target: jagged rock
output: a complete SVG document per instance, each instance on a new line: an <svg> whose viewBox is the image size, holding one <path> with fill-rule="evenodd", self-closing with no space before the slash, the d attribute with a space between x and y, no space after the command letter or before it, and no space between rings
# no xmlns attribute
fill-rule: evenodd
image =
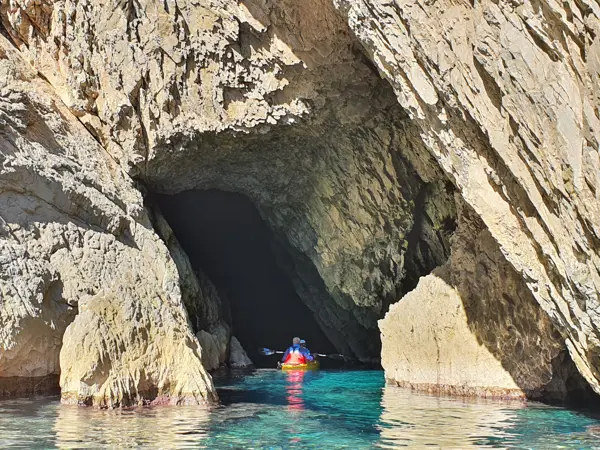
<svg viewBox="0 0 600 450"><path fill-rule="evenodd" d="M249 358L244 349L236 337L232 335L230 343L230 354L229 363L230 367L235 368L248 368L253 366L253 362Z"/></svg>
<svg viewBox="0 0 600 450"><path fill-rule="evenodd" d="M458 4L412 0L404 2L382 2L378 0L336 0L336 5L347 15L350 26L384 77L390 81L401 104L420 131L420 137L465 200L481 218L507 260L521 277L536 300L563 336L573 360L584 377L600 394L600 288L600 223L598 138L600 134L598 62L600 58L600 6L595 2L558 2L537 0L531 2L491 1Z"/></svg>
<svg viewBox="0 0 600 450"><path fill-rule="evenodd" d="M388 380L400 385L428 391L457 395L474 395L486 397L517 398L523 397L565 400L567 395L566 378L561 380L556 372L555 362L564 347L560 334L539 306L516 271L506 262L491 235L474 213L464 206L459 206L459 226L452 239L452 256L446 264L420 280L418 286L392 307L380 323L382 334L382 363Z"/></svg>
<svg viewBox="0 0 600 450"><path fill-rule="evenodd" d="M215 400L214 388L201 363L198 343L191 331L183 305L177 270L165 246L154 232L143 205L141 196L130 179L52 92L51 88L21 57L4 36L0 36L0 290L0 378L3 392L15 393L18 386L29 386L32 376L44 382L52 375L57 382L60 356L60 381L64 401L105 406L127 405L149 401L198 403Z"/></svg>
<svg viewBox="0 0 600 450"><path fill-rule="evenodd" d="M208 331L204 330L200 330L196 335L202 348L202 363L207 370L213 370L218 368L225 364L229 349L230 333L229 327L225 325L219 325L219 326L212 328Z"/></svg>

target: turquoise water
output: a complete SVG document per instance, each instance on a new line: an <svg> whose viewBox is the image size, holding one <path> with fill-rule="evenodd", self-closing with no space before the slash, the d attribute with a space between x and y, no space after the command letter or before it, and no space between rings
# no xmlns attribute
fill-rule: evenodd
<svg viewBox="0 0 600 450"><path fill-rule="evenodd" d="M411 447L418 448L526 448L530 449L571 448L575 449L600 448L600 421L582 413L534 403L487 401L471 401L418 394L399 388L384 386L383 373L379 371L327 371L300 373L284 373L274 370L259 370L251 374L215 379L223 404L209 411L193 407L162 407L117 411L99 410L60 405L56 398L0 401L0 448L124 448L141 446L145 448L270 449L361 449Z"/></svg>

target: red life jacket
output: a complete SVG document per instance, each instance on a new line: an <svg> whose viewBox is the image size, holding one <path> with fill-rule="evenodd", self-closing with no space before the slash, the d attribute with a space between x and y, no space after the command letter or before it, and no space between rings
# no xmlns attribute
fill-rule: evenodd
<svg viewBox="0 0 600 450"><path fill-rule="evenodd" d="M294 349L293 351L290 351L284 363L285 364L295 365L306 364L307 361L305 355L301 353L302 352L298 349Z"/></svg>

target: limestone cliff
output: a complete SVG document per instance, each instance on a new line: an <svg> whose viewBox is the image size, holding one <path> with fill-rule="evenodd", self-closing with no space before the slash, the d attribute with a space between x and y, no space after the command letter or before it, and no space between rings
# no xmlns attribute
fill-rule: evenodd
<svg viewBox="0 0 600 450"><path fill-rule="evenodd" d="M488 1L458 4L425 1L387 2L368 1L339 2L359 40L363 43L383 75L391 82L401 104L419 128L421 138L458 189L462 197L479 215L504 256L522 278L538 303L562 334L571 355L579 370L596 391L600 392L599 290L600 184L599 157L600 115L599 111L600 7L596 2L574 2L534 1L530 2Z"/></svg>
<svg viewBox="0 0 600 450"><path fill-rule="evenodd" d="M203 403L214 399L214 388L200 361L200 346L188 326L176 268L163 243L153 231L139 194L129 178L62 103L49 86L22 58L5 37L0 36L0 295L0 377L3 394L17 394L57 387L60 372L63 400L69 402L113 406L155 401L174 403Z"/></svg>
<svg viewBox="0 0 600 450"><path fill-rule="evenodd" d="M2 174L2 196L49 178L56 184L36 190L62 193L43 200L80 220L75 223L14 201L1 245L33 245L9 260L5 279L27 266L27 291L6 291L5 298L36 306L3 315L1 364L23 347L21 377L59 373L57 354L68 323L60 366L67 398L81 394L95 402L144 401L150 392L139 386L170 386L174 398L211 398L211 387L197 361L201 358L194 332L213 350L203 360L208 367L222 362L231 333L220 316L218 299L211 297L160 220L151 222L130 176L153 192L171 194L191 189L220 189L248 195L272 230L279 263L332 342L342 351L366 361L377 359L379 348L377 321L399 299L382 325L387 376L398 382L429 384L401 371L419 366L423 354L416 352L397 366L397 351L413 342L406 330L429 323L424 308L416 307L420 292L428 292L427 304L440 313L449 297L460 312L452 323L470 342L485 345L472 356L484 354L498 387L528 392L561 389L547 380L559 377L555 362L567 348L580 373L600 393L599 290L599 96L598 4L585 2L452 2L353 0L216 1L190 0L102 2L83 0L7 0L0 7L9 67L22 58L31 65L29 81L47 88L62 112L58 120L35 119L29 128L10 124L13 144L1 144L0 155L7 159L34 128L40 154L22 171L34 180L11 179L12 169ZM130 365L126 348L140 348L153 339L162 347L171 331L177 335L172 352L187 352L185 373L170 372L171 352L157 359L169 380L126 375L121 364ZM75 245L68 236L55 263L52 250L33 243L47 239L36 229L22 239L26 215L61 231L74 226L102 235ZM133 321L132 311L169 320L140 320L130 336L126 325L109 326L115 304L120 306L119 320ZM95 327L116 330L104 350L67 346L77 335L80 346L97 341ZM479 385L482 381L441 370L435 378L435 385ZM26 118L41 110L37 103L10 102L0 105L0 112L12 119L14 103ZM450 238L457 222L464 228L456 235L475 242L471 249ZM83 380L102 379L105 384L91 391L74 385ZM430 349L442 334L435 330L420 335ZM49 355L42 367L32 367L33 351ZM70 368L73 356L85 354L86 368ZM64 141L66 123L76 127L71 143ZM19 76L7 75L9 93L21 82ZM53 335L52 355L40 333ZM52 155L67 153L66 159L55 168ZM487 325L502 337L501 342L486 335ZM42 328L42 332L20 319L32 317ZM94 257L80 265L87 244ZM419 283L404 304L400 297ZM31 343L16 346L16 335ZM155 226L166 245L151 230Z"/></svg>
<svg viewBox="0 0 600 450"><path fill-rule="evenodd" d="M377 321L388 305L400 297L413 210L422 182L399 153L402 138L396 129L405 116L388 84L380 79L356 45L345 22L330 2L293 0L285 2L212 3L147 1L122 4L113 10L100 3L64 1L20 4L5 9L4 20L17 46L52 83L63 100L118 162L155 192L174 193L189 189L215 188L243 193L252 199L273 229L280 258L306 304L339 348L364 360L376 359L379 351ZM428 256L426 272L444 261L444 251Z"/></svg>

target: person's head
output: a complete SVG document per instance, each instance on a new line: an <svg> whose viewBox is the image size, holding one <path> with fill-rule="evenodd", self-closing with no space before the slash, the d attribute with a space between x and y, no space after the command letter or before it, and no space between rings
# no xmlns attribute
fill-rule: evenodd
<svg viewBox="0 0 600 450"><path fill-rule="evenodd" d="M299 342L300 346L305 347L306 347L306 341L302 339Z"/></svg>
<svg viewBox="0 0 600 450"><path fill-rule="evenodd" d="M301 340L299 337L294 337L293 340L293 345L299 345Z"/></svg>

